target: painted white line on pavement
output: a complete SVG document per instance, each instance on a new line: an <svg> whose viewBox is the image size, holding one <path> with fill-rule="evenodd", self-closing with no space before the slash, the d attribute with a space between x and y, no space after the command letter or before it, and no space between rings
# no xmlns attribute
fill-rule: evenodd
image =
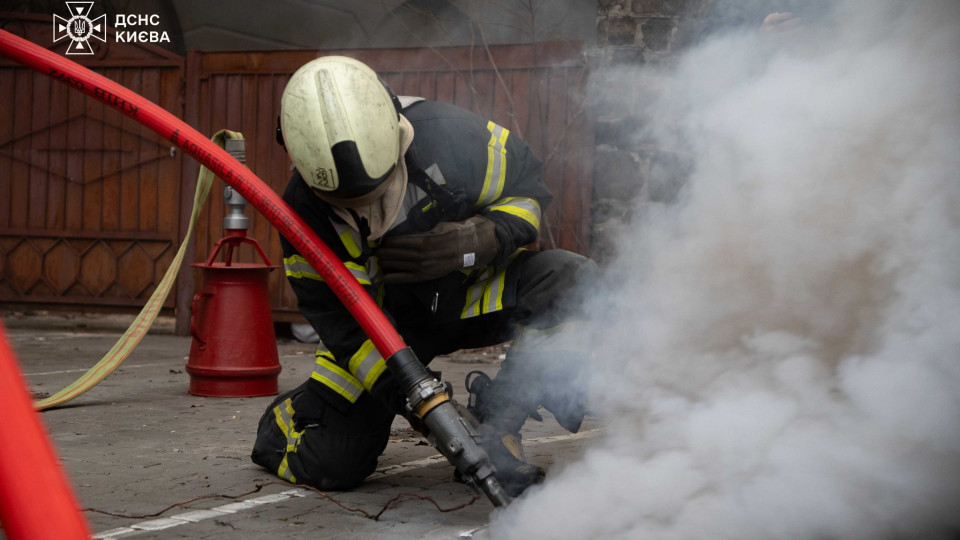
<svg viewBox="0 0 960 540"><path fill-rule="evenodd" d="M227 504L207 510L195 510L186 512L168 517L144 521L124 527L113 529L96 534L93 538L100 539L118 538L135 534L146 531L158 531L190 523L195 523L203 520L239 512L263 505L281 501L310 491L298 488L279 493L267 495L234 503Z"/></svg>
<svg viewBox="0 0 960 540"><path fill-rule="evenodd" d="M244 511L266 504L270 504L296 497L306 497L312 492L305 489L297 488L282 492L231 503L205 510L192 510L168 517L143 521L130 525L101 532L94 535L94 539L109 539L125 537L148 531L157 531ZM368 481L381 478L440 463L446 463L446 459L440 454L437 455L383 468L370 475ZM551 442L590 438L603 433L604 429L594 429L571 434L535 438L524 441L524 446L543 444Z"/></svg>

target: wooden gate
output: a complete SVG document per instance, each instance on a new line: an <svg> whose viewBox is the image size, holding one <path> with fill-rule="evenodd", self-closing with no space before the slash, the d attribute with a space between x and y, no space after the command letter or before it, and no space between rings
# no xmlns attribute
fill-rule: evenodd
<svg viewBox="0 0 960 540"><path fill-rule="evenodd" d="M189 214L199 166L157 135L108 107L26 68L0 60L0 303L44 308L97 309L113 310L139 308L153 291L172 260ZM111 34L106 44L98 44L94 57L70 57L155 102L207 135L223 128L242 131L247 139L247 165L277 192L283 191L290 174L290 161L274 138L280 95L290 75L308 60L331 53L355 57L380 72L397 93L454 103L493 120L527 140L545 163L545 179L555 196L545 215L541 245L586 253L588 248L593 139L592 123L582 107L586 65L581 42L559 42L534 45L416 49L202 53L189 53L186 59L146 44L116 43ZM222 185L214 189L198 226L195 247L187 261L203 261L222 234ZM41 44L50 42L50 19L44 16L0 14L1 27ZM190 301L200 284L198 271L188 268L181 271L175 295L164 306L176 309L178 331L188 328ZM294 296L280 271L270 275L271 302L276 320L299 320ZM282 261L278 235L262 216L248 208L251 224L249 234L261 243L275 264ZM241 260L252 260L254 254L241 252Z"/></svg>
<svg viewBox="0 0 960 540"><path fill-rule="evenodd" d="M176 251L179 233L181 160L179 151L151 131L106 106L40 74L3 60L0 64L0 302L49 308L66 305L73 309L141 307L162 278ZM182 116L183 58L146 44L113 43L112 32L106 44L97 44L96 56L71 58L154 101L177 116ZM50 43L51 21L49 16L19 15L0 19L4 29L41 44ZM65 43L52 48L62 54ZM165 306L175 306L172 297Z"/></svg>
<svg viewBox="0 0 960 540"><path fill-rule="evenodd" d="M187 121L207 134L223 128L242 131L247 139L247 166L279 193L283 191L290 175L290 161L274 139L280 96L290 75L300 66L319 55L338 54L358 58L380 73L398 94L418 96L453 103L499 123L525 139L545 163L544 179L554 194L554 201L545 214L541 245L586 253L589 245L589 231L593 145L593 126L582 105L586 69L582 43L561 42L524 46L463 47L422 49L294 51L258 53L189 53L187 59ZM214 190L205 217L197 232L197 260L202 259L222 235L223 209L221 190ZM281 272L274 272L269 283L276 320L298 320L296 301ZM251 220L250 234L264 246L274 263L282 261L278 235L263 217L248 209ZM190 298L184 295L181 306L186 307Z"/></svg>

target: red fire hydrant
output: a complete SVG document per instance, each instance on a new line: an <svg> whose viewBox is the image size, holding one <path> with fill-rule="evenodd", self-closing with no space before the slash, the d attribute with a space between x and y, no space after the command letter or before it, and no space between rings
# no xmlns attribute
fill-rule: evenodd
<svg viewBox="0 0 960 540"><path fill-rule="evenodd" d="M191 265L202 270L204 289L193 298L190 328L193 338L188 361L185 368L190 377L189 394L216 397L251 397L277 394L280 367L267 286L268 275L275 268L257 241L246 236L248 218L243 213L244 199L229 186L225 190L224 199L230 210L224 220L226 236L218 241L206 262ZM241 244L251 244L265 264L232 262L234 248ZM224 262L215 262L216 257L225 245ZM227 140L228 152L232 143L243 143L242 139Z"/></svg>

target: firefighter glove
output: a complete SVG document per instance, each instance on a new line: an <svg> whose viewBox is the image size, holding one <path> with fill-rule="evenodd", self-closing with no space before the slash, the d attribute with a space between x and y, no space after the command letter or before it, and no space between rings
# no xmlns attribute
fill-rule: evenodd
<svg viewBox="0 0 960 540"><path fill-rule="evenodd" d="M499 247L493 222L482 216L474 216L462 222L442 222L427 232L383 238L376 253L381 269L385 272L384 280L389 283L407 283L431 280L459 270L485 266L495 259Z"/></svg>

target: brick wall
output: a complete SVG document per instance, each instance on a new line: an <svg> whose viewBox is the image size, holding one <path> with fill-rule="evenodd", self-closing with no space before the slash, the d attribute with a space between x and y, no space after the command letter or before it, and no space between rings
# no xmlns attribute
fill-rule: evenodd
<svg viewBox="0 0 960 540"><path fill-rule="evenodd" d="M649 201L669 201L675 194L675 188L660 181L666 175L653 173L664 168L682 173L683 163L675 154L641 135L652 113L648 106L656 89L660 68L668 68L698 36L706 15L712 7L713 0L598 0L597 46L591 53L592 79L595 91L596 139L593 192L591 255L602 263L613 254L612 240L629 219Z"/></svg>

